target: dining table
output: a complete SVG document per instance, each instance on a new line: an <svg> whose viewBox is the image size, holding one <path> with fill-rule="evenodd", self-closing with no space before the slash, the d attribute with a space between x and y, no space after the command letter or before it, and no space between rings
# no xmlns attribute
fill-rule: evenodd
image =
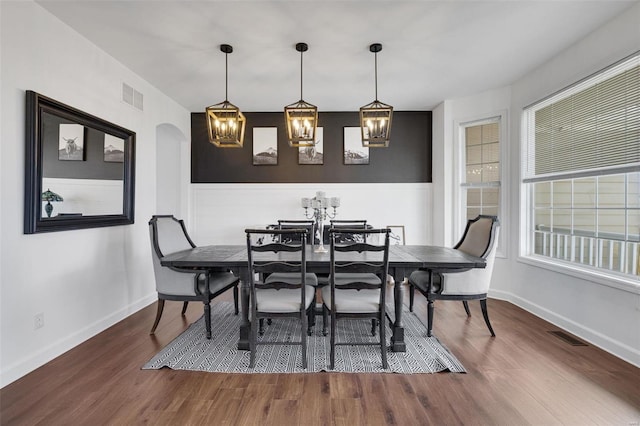
<svg viewBox="0 0 640 426"><path fill-rule="evenodd" d="M450 273L461 272L474 268L484 268L486 264L485 260L452 248L428 245L391 245L389 251L389 274L394 278L393 301L393 312L387 312L391 328L391 349L395 352L406 352L406 344L404 339L403 310L403 281L412 271L421 269L433 272L445 272ZM250 323L249 316L249 265L246 245L207 245L168 254L161 259L161 265L170 267L207 269L213 272L222 271L231 271L241 279L241 321L238 345L238 350L249 350ZM330 254L326 252L316 252L313 245L308 245L306 253L307 272L328 274L330 269Z"/></svg>

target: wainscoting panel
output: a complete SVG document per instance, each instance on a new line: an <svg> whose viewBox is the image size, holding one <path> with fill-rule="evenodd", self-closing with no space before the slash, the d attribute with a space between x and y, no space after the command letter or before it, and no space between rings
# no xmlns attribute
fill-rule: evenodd
<svg viewBox="0 0 640 426"><path fill-rule="evenodd" d="M304 211L299 201L303 197L313 197L316 191L324 191L327 197L341 197L341 205L337 210L337 219L366 219L375 227L384 227L390 225L404 225L407 244L430 244L432 240L432 183L338 184L203 184L191 185L191 199L190 214L187 225L194 242L199 245L218 244L244 244L244 229L251 227L263 227L268 224L277 223L277 219L304 219Z"/></svg>

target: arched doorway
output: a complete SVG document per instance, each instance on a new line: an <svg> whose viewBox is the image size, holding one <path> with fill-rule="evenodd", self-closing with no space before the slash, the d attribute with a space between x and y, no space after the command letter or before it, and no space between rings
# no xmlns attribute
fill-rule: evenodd
<svg viewBox="0 0 640 426"><path fill-rule="evenodd" d="M172 124L164 123L156 126L156 214L172 214L180 218L185 214L186 210L185 205L186 197L183 198L184 187L186 187L183 175L183 162L186 150L185 146L186 142L186 138L180 129Z"/></svg>

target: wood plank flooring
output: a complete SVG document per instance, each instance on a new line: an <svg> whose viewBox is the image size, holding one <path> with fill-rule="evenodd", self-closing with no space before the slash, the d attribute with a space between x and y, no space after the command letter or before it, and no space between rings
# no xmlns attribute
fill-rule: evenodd
<svg viewBox="0 0 640 426"><path fill-rule="evenodd" d="M220 374L163 370L140 370L141 366L202 314L202 305L191 303L185 317L180 316L181 302L168 302L155 336L148 335L155 313L155 303L17 381L0 390L0 424L5 425L135 425L139 424L170 425L422 425L470 424L475 425L640 425L640 369L593 346L573 346L547 332L558 328L507 302L488 300L489 312L497 337L491 338L482 318L478 303L470 303L473 317L467 318L460 302L436 301L434 333L461 360L468 374L443 373L410 375L317 373L311 374ZM426 304L423 297L416 297L416 313L426 322Z"/></svg>

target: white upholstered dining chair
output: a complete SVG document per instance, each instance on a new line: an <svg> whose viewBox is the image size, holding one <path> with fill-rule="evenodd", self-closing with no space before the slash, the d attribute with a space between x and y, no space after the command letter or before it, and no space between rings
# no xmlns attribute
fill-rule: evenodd
<svg viewBox="0 0 640 426"><path fill-rule="evenodd" d="M184 315L189 301L201 301L204 305L204 313L207 339L211 337L210 300L232 288L234 299L236 316L238 312L238 287L239 279L228 271L213 272L206 269L191 269L162 266L161 261L164 256L180 251L197 247L187 233L184 222L171 215L154 215L149 222L149 229L151 242L153 266L158 297L156 318L149 334L154 334L161 318L164 306L166 300L183 302L182 316Z"/></svg>
<svg viewBox="0 0 640 426"><path fill-rule="evenodd" d="M468 221L462 238L454 248L468 254L485 259L486 263L486 268L473 268L463 272L455 272L420 270L413 272L409 278L410 311L413 311L414 293L416 289L426 297L428 302L428 315L427 334L431 337L435 300L458 300L463 302L467 316L471 316L468 304L468 300L479 300L485 322L492 336L496 336L489 320L486 301L492 274L500 227L496 216L480 215L474 219Z"/></svg>

